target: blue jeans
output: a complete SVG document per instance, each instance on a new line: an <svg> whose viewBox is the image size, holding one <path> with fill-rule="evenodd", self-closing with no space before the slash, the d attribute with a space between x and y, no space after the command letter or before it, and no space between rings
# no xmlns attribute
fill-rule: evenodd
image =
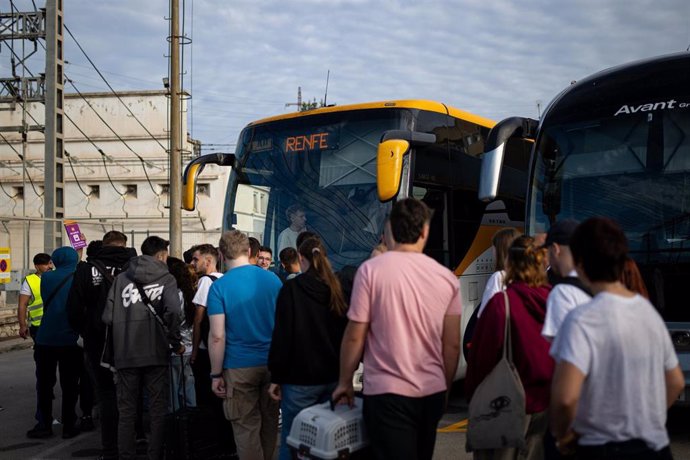
<svg viewBox="0 0 690 460"><path fill-rule="evenodd" d="M287 440L293 421L300 411L313 405L329 401L332 394L338 382L334 382L330 384L320 385L295 385L281 384L281 391L282 396L281 401L282 423L280 442L279 460L292 460L290 448L287 444Z"/></svg>
<svg viewBox="0 0 690 460"><path fill-rule="evenodd" d="M170 385L171 387L171 394L168 409L170 413L179 410L185 402L187 407L196 407L195 381L190 362L191 355L182 355L182 360L179 355L173 355L170 359L171 370L172 372ZM181 385L183 377L185 385ZM184 363L184 372L182 372L183 361Z"/></svg>

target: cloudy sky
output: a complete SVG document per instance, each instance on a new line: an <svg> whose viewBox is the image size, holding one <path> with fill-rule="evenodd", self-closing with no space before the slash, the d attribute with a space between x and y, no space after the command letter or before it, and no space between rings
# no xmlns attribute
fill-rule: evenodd
<svg viewBox="0 0 690 460"><path fill-rule="evenodd" d="M185 0L184 32L193 42L185 48L185 88L193 94L190 123L193 136L206 144L234 144L241 128L252 120L295 110L284 105L297 100L297 87L301 86L304 99L323 99L329 69L328 103L343 104L391 99L420 98L436 100L497 120L512 115L537 116L537 100L543 106L572 81L604 68L642 58L686 50L690 44L690 0L491 0ZM66 25L116 90L162 89L161 78L167 75L168 0L64 0ZM65 47L66 72L82 92L107 89L68 36ZM207 145L206 150L232 151L233 145ZM31 0L14 0L19 10L31 9ZM9 10L9 0L0 0L2 12Z"/></svg>

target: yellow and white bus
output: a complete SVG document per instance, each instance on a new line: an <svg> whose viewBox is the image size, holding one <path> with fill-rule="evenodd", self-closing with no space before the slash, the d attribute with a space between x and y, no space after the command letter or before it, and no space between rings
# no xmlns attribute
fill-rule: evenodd
<svg viewBox="0 0 690 460"><path fill-rule="evenodd" d="M201 156L191 162L185 170L185 191L183 201L186 209L194 209L195 178L205 163L216 163L233 167L225 203L224 228L232 228L238 189L244 186L262 187L269 195L262 244L273 248L277 256L279 234L290 225L286 210L297 203L305 212L308 229L320 234L336 270L361 264L380 241L385 220L392 201L407 197L419 198L435 211L426 253L455 272L461 285L463 308L463 329L480 300L486 281L493 270L491 236L503 226L523 227L529 146L519 139L511 145L502 166L500 200L488 206L477 199L481 159L487 134L495 122L440 103L422 100L393 101L329 107L277 116L250 123L240 133L235 153ZM465 361L461 358L457 378L464 377Z"/></svg>

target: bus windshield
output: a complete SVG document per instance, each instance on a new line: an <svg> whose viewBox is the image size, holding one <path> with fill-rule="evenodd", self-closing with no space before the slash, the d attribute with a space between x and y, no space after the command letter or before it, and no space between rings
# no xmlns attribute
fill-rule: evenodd
<svg viewBox="0 0 690 460"><path fill-rule="evenodd" d="M227 189L235 194L236 185L260 187L268 193L265 225L261 232L262 243L272 248L276 259L285 245L293 245L297 233L306 230L314 231L321 237L329 253L329 258L337 271L347 265L359 265L380 241L390 204L379 202L376 189L376 155L378 143L383 132L392 129L409 129L409 110L362 110L300 117L250 126L241 133L237 153L240 166L233 176L237 183ZM233 195L228 198L229 214L233 212Z"/></svg>
<svg viewBox="0 0 690 460"><path fill-rule="evenodd" d="M675 287L674 277L686 277L690 272L690 113L686 110L655 110L645 112L618 114L590 120L559 120L559 124L545 125L537 142L534 161L534 175L528 208L529 232L544 232L554 221L566 218L581 220L598 215L613 218L625 229L631 252L641 269L654 303L668 321L689 321L690 310L684 309L685 299L681 296L682 282Z"/></svg>

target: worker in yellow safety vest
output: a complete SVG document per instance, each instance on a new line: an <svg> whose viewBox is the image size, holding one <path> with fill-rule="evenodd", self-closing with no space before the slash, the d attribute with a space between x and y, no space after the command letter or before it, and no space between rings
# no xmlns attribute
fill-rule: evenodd
<svg viewBox="0 0 690 460"><path fill-rule="evenodd" d="M22 338L26 339L30 335L34 340L43 315L43 300L41 296L40 284L42 274L52 269L53 266L50 255L43 253L39 253L34 256L33 261L36 272L27 276L24 280L21 287L18 302L18 319L20 327L19 333Z"/></svg>

